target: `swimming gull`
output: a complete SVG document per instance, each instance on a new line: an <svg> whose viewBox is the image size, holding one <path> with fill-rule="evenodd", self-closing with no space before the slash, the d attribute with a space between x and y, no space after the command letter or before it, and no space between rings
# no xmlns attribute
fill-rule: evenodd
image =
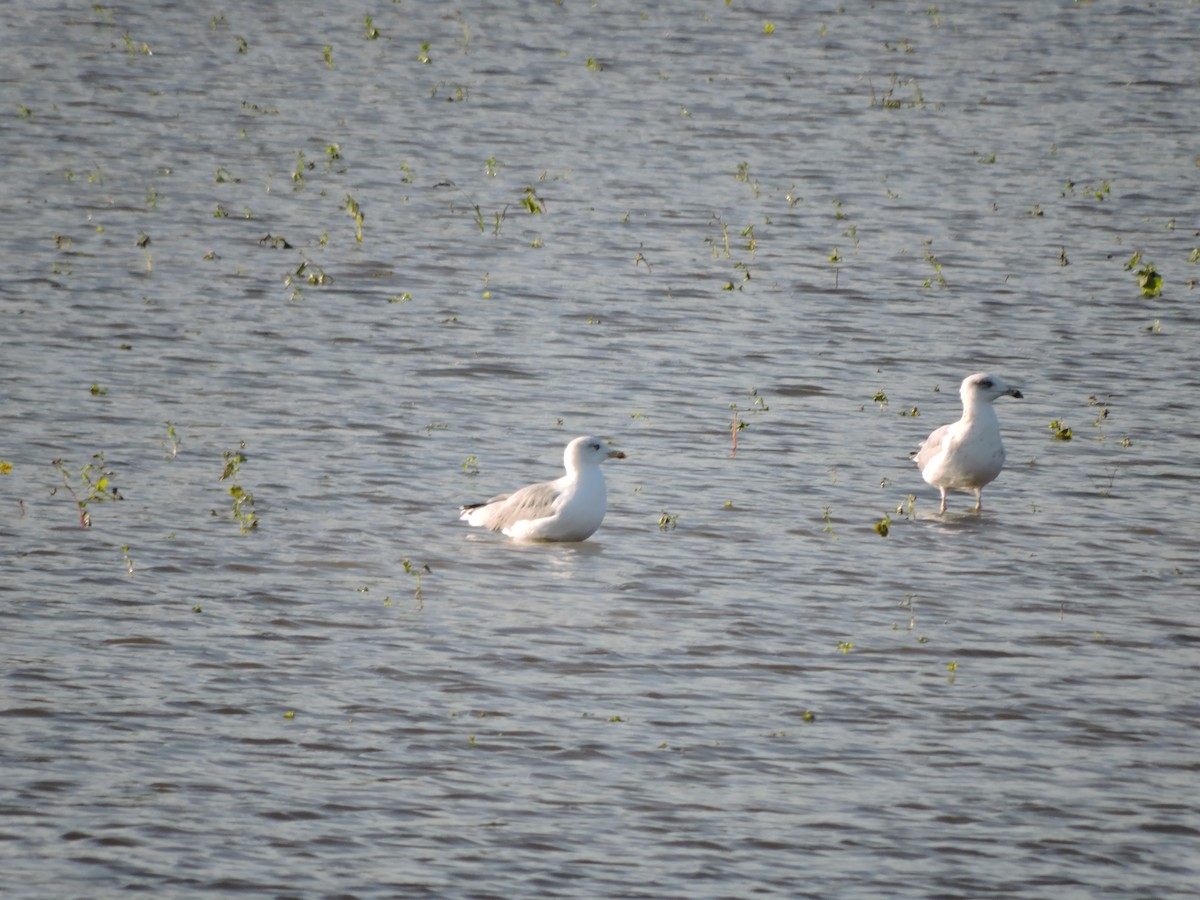
<svg viewBox="0 0 1200 900"><path fill-rule="evenodd" d="M571 441L564 450L565 475L557 480L529 485L509 494L498 495L485 502L462 506L460 517L471 525L485 527L519 540L536 541L583 541L595 532L602 522L606 509L606 485L599 464L609 458L625 459L624 452L608 448L600 438L582 435Z"/></svg>
<svg viewBox="0 0 1200 900"><path fill-rule="evenodd" d="M973 490L977 499L975 511L982 511L982 489L999 475L1005 460L998 419L991 403L1000 396L1008 395L1018 399L1024 397L1020 391L1009 387L997 376L986 373L976 373L964 379L959 390L964 412L957 422L940 427L929 435L918 450L912 454L926 482L939 488L941 495L940 513L945 513L947 489Z"/></svg>

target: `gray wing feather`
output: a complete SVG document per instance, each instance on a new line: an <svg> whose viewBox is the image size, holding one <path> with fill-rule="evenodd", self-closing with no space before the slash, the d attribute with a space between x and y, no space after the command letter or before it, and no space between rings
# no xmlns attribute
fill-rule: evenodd
<svg viewBox="0 0 1200 900"><path fill-rule="evenodd" d="M562 491L556 482L546 482L526 486L511 494L500 495L482 504L463 507L465 517L472 514L471 522L498 531L509 527L516 522L542 518L552 515L555 510L555 503L561 495Z"/></svg>
<svg viewBox="0 0 1200 900"><path fill-rule="evenodd" d="M925 466L942 450L944 440L948 437L951 425L944 425L933 431L916 452L913 457L919 469L924 470Z"/></svg>

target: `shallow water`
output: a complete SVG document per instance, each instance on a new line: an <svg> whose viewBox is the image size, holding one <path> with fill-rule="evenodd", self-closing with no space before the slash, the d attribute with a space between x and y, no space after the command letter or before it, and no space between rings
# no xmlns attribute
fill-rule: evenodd
<svg viewBox="0 0 1200 900"><path fill-rule="evenodd" d="M0 10L3 233L8 249L0 296L1 458L12 470L0 476L0 871L6 896L238 893L260 896L1193 896L1200 877L1195 529L1197 405L1195 62L1200 6L994 3L956 10L863 5L801 13L788 4L699 3L666 12L624 3L323 8L61 7L18 1ZM609 436L630 458L608 463L609 513L599 533L580 546L519 546L456 521L456 506L559 472L562 445L582 432ZM958 416L957 382L981 368L999 372L1026 396L998 403L1010 461L977 516L962 493L944 517L906 455L934 427ZM79 494L84 464L110 471L123 501L89 503L85 530L53 459ZM221 472L236 451L259 527L242 534ZM1164 278L1161 298L1144 299L1126 263L1138 251Z"/></svg>

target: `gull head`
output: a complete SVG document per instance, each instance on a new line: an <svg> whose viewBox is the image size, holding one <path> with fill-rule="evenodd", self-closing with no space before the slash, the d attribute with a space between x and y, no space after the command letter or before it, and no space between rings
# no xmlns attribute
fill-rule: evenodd
<svg viewBox="0 0 1200 900"><path fill-rule="evenodd" d="M969 376L963 380L960 389L960 394L964 407L970 407L982 401L989 403L1002 396L1008 395L1021 400L1023 396L1020 390L1008 386L998 376L987 373L977 373Z"/></svg>
<svg viewBox="0 0 1200 900"><path fill-rule="evenodd" d="M597 465L609 458L625 459L625 454L619 450L610 448L602 439L592 436L582 436L576 438L569 443L564 452L564 465L569 470L576 470L585 465Z"/></svg>

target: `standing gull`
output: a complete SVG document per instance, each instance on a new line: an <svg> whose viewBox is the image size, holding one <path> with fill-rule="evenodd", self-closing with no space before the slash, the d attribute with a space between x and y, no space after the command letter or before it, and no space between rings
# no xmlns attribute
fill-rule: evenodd
<svg viewBox="0 0 1200 900"><path fill-rule="evenodd" d="M1019 390L1007 387L999 377L985 373L976 373L964 379L959 390L964 412L957 422L937 428L912 455L926 483L939 488L941 495L940 513L945 513L947 489L973 490L977 499L975 511L982 511L982 489L999 475L1005 460L998 419L991 403L1000 396L1008 395L1018 399L1024 397Z"/></svg>
<svg viewBox="0 0 1200 900"><path fill-rule="evenodd" d="M471 525L485 527L519 540L538 541L583 541L595 532L602 522L606 509L606 485L599 464L609 458L626 458L621 451L608 449L602 439L583 435L571 441L564 450L565 475L557 480L529 485L509 494L499 495L485 502L462 506L460 517Z"/></svg>

